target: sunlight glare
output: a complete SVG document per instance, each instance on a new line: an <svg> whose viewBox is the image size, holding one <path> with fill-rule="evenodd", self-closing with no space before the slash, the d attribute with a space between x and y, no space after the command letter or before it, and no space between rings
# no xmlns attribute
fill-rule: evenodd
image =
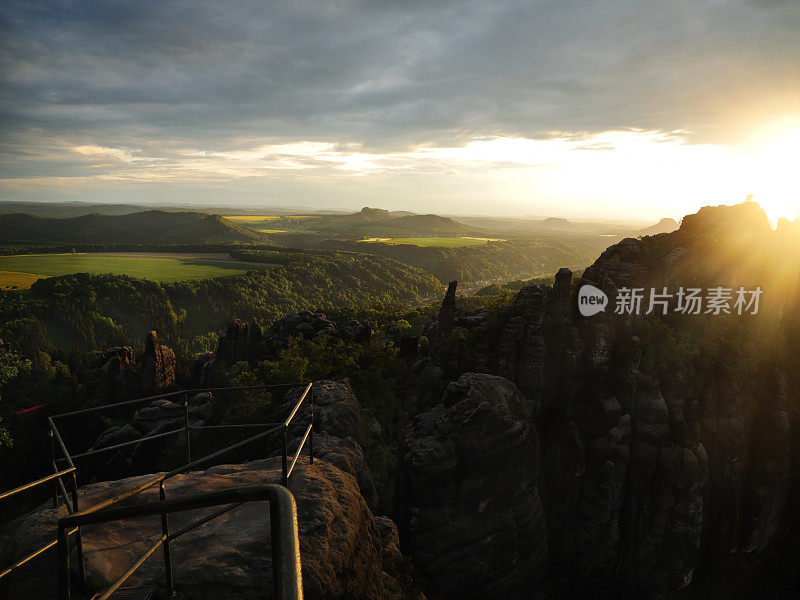
<svg viewBox="0 0 800 600"><path fill-rule="evenodd" d="M741 167L748 193L752 193L754 198L764 209L773 223L782 218L795 219L800 211L800 164L800 127L773 133L771 139L761 139L751 146L752 150L743 155Z"/></svg>

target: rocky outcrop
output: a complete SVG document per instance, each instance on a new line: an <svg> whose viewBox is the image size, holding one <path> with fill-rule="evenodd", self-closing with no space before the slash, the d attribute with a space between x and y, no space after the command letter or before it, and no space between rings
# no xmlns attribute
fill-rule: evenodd
<svg viewBox="0 0 800 600"><path fill-rule="evenodd" d="M372 334L372 330L370 326L357 320L349 320L340 327L338 331L341 338L358 343L367 343L370 341Z"/></svg>
<svg viewBox="0 0 800 600"><path fill-rule="evenodd" d="M142 379L142 386L145 394L157 394L171 388L175 383L175 356L173 351L166 346L159 344L156 332L151 330L146 340L144 358L144 367Z"/></svg>
<svg viewBox="0 0 800 600"><path fill-rule="evenodd" d="M457 281L450 281L437 318L428 334L431 342L431 355L441 363L446 363L449 357L453 326L456 310L456 295Z"/></svg>
<svg viewBox="0 0 800 600"><path fill-rule="evenodd" d="M775 267L772 256L796 253L800 244L784 228L773 234L761 210L750 203L736 207L708 208L686 218L679 231L640 239L625 239L607 249L578 282L600 288L609 296L609 309L588 319L577 314L570 270L559 271L551 288L530 285L520 290L513 302L501 310L462 309L445 301L439 316L427 330L433 350L411 368L405 406L419 414L415 426L440 417L444 408L426 401L424 393L474 370L497 374L515 383L531 403L542 442L545 467L540 487L546 512L552 574L577 595L601 593L669 594L689 588L699 573L705 587L732 576L741 565L767 563L786 553L787 535L797 538L800 519L792 501L800 498L797 453L800 410L796 364L781 354L800 338L800 304L785 300L798 297L798 268ZM737 321L726 317L648 314L649 289L720 286L771 289L761 305L764 320ZM644 288L639 314L615 314L618 291L623 288ZM440 335L441 323L453 323L448 334Z"/></svg>
<svg viewBox="0 0 800 600"><path fill-rule="evenodd" d="M748 356L748 343L709 349L703 331L719 331L714 341L732 334L731 321L699 316L669 321L670 338L658 338L659 317L647 318L647 292L638 315L601 314L585 319L569 311L560 336L546 341L556 352L566 341L567 353L580 357L566 369L546 371L552 387L552 412L543 423L548 519L553 560L564 573L578 574L584 581L662 594L689 587L700 565L722 564L736 554L764 552L778 541L791 482L791 416L798 407L797 398L787 398L781 372L765 371ZM766 268L751 268L761 260L747 246L764 231L764 221L745 215L752 209L724 207L716 218L714 209L687 218L678 232L641 239L627 239L607 249L581 280L607 292L613 308L619 289L683 285L747 285L757 271L768 272ZM692 364L679 354L688 350L700 356ZM764 364L781 364L776 356L763 356ZM677 349L673 339L686 339L684 348ZM737 370L729 367L741 358L748 357ZM647 337L632 334L639 329Z"/></svg>
<svg viewBox="0 0 800 600"><path fill-rule="evenodd" d="M313 466L299 461L289 485L297 503L305 598L314 599L346 599L357 598L387 600L422 597L406 580L395 578L383 569L383 556L392 554L391 544L382 539L373 516L359 491L354 477L324 460L317 460ZM176 585L182 596L199 600L220 598L245 599L263 598L266 591L271 589L272 578L269 515L266 503L248 503L178 538L172 543L173 569ZM94 581L108 583L120 576L161 532L160 521L156 518L133 521L117 521L93 526L83 540L87 571ZM240 465L224 465L171 478L165 486L168 498L239 486L279 481L281 460L273 458ZM9 525L1 541L3 564L52 538L54 519L67 513L62 506L59 510L43 508ZM86 486L80 489L80 501L84 507L126 490L147 479L150 475L135 478ZM127 584L146 590L152 582L163 582L163 561L150 559ZM56 574L53 564L40 570L45 576L36 581L28 581L27 597L46 597L55 585L45 574ZM170 515L170 526L174 532L214 509L204 509ZM157 485L136 497L137 502L158 500ZM401 575L393 563L388 567ZM45 559L54 562L54 553Z"/></svg>
<svg viewBox="0 0 800 600"><path fill-rule="evenodd" d="M250 324L237 319L227 326L226 330L220 338L217 347L215 358L229 366L242 361L253 362L263 354L264 337L260 326L255 323Z"/></svg>
<svg viewBox="0 0 800 600"><path fill-rule="evenodd" d="M367 431L359 401L353 391L348 380L344 379L339 381L323 380L314 382L312 389L309 393L313 394L314 416L314 431L343 439L351 437L363 447L367 441ZM288 393L283 404L277 414L288 415L303 392L305 388L295 388ZM309 423L312 403L307 400L300 408L295 419L299 422Z"/></svg>
<svg viewBox="0 0 800 600"><path fill-rule="evenodd" d="M542 395L545 354L543 332L546 308L552 294L534 284L521 290L512 304L501 311L499 315L492 315L484 308L469 310L458 310L455 304L455 282L451 282L437 319L433 321L425 333L431 343L430 359L425 363L413 366L412 371L422 371L431 366L439 368L446 380L451 380L468 371L489 372L499 375L517 384L525 394L539 403Z"/></svg>
<svg viewBox="0 0 800 600"><path fill-rule="evenodd" d="M248 362L252 363L262 357L265 352L265 338L261 328L257 323L250 323L235 319L226 328L219 338L215 353L205 351L196 357L193 368L193 379L201 388L213 385L215 376L224 374L227 369L238 362Z"/></svg>
<svg viewBox="0 0 800 600"><path fill-rule="evenodd" d="M533 423L534 405L510 382L497 376L467 373L448 386L440 404L427 412L417 415L405 435L402 456L400 492L403 515L401 522L402 538L416 565L423 573L435 591L444 598L482 598L490 588L493 594L515 597L532 594L547 565L546 527L539 492L540 461L537 435Z"/></svg>
<svg viewBox="0 0 800 600"><path fill-rule="evenodd" d="M139 384L139 379L136 369L135 353L130 346L109 348L93 358L86 373L80 392L86 406L94 406L123 401L134 397L138 390Z"/></svg>
<svg viewBox="0 0 800 600"><path fill-rule="evenodd" d="M172 350L166 346L159 344L156 332L152 330L145 339L145 351L139 358L139 363L133 349L129 346L114 347L103 351L92 358L83 380L78 387L78 394L84 406L96 406L128 400L147 395L153 395L173 389L175 385L175 356Z"/></svg>
<svg viewBox="0 0 800 600"><path fill-rule="evenodd" d="M336 335L337 331L336 325L325 314L305 311L290 315L273 324L268 332L266 344L268 351L276 352L286 347L290 339L294 337L300 337L304 339L312 339L322 334Z"/></svg>
<svg viewBox="0 0 800 600"><path fill-rule="evenodd" d="M193 367L193 378L199 387L212 386L215 379L223 375L235 363L244 361L252 364L265 357L274 357L289 344L291 338L314 339L321 335L327 335L358 343L366 343L370 341L373 329L368 325L355 320L346 321L339 327L324 314L307 311L302 311L287 316L273 324L265 334L258 324L244 322L238 319L230 323L219 339L216 353L204 352L196 357Z"/></svg>
<svg viewBox="0 0 800 600"><path fill-rule="evenodd" d="M185 462L185 442L183 437L178 433L155 442L146 441L96 455L92 460L90 469L94 480L111 480L127 477L133 474L150 472L159 467L172 468L176 463ZM159 399L138 408L130 422L124 425L110 428L101 434L94 443L92 449L108 448L123 443L170 432L177 432L184 429L186 421L186 409L183 404L164 399ZM211 413L213 397L211 393L200 393L190 400L188 413L190 426L203 426Z"/></svg>
<svg viewBox="0 0 800 600"><path fill-rule="evenodd" d="M347 381L318 381L314 386L317 414L314 439L315 459L311 465L305 451L295 466L288 484L297 503L305 598L318 599L425 600L414 580L412 563L402 555L396 525L387 517L375 517L370 508L377 505L376 484L357 440L367 435L359 403ZM262 598L271 585L271 550L269 536L269 513L264 503L247 503L173 541L172 547L175 581L181 597L199 599L224 597L237 599ZM92 581L109 583L121 575L161 532L158 518L97 524L83 539L87 570ZM218 466L169 478L166 488L168 498L239 486L281 481L281 457L268 444L260 443L259 450L273 456L243 464ZM8 525L0 539L0 560L11 562L53 535L54 522L67 511L45 507ZM139 409L131 423L104 433L95 446L104 447L184 423L186 407L161 399ZM86 485L80 491L80 506L89 506L139 484L152 475ZM140 589L143 598L152 584L163 580L162 561L148 560L127 585ZM56 585L50 578L21 579L25 589L11 589L32 597L43 597ZM190 406L190 422L202 425L213 400L209 393L197 395ZM174 532L214 509L170 515L170 526ZM305 427L289 430L289 450L295 452ZM158 500L157 485L137 496L135 502ZM286 407L293 406L302 390L287 393ZM302 425L308 417L305 407L295 420ZM51 565L42 569L54 574L57 570Z"/></svg>

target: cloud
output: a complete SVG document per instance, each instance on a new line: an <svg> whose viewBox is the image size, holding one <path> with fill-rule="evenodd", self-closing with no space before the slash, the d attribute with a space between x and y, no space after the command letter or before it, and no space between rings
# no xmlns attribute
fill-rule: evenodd
<svg viewBox="0 0 800 600"><path fill-rule="evenodd" d="M757 123L780 114L800 113L800 4L791 0L544 0L444 1L304 0L296 2L172 2L145 0L134 2L26 2L7 0L0 8L0 178L122 175L137 166L161 169L156 174L187 168L186 148L196 153L193 164L217 164L226 155L294 144L319 144L328 150L276 151L261 158L261 170L386 170L408 168L398 157L425 148L461 148L479 139L588 139L608 131L680 132L688 143L734 144ZM74 149L89 147L104 149L91 155Z"/></svg>

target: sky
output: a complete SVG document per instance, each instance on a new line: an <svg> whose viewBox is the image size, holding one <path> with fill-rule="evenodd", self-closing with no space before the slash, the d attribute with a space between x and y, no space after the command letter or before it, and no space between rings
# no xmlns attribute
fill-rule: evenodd
<svg viewBox="0 0 800 600"><path fill-rule="evenodd" d="M444 1L318 0L233 2L4 0L0 5L0 200L111 202L247 206L301 206L322 209L358 209L363 206L446 214L646 219L678 218L707 204L733 204L752 194L773 218L795 215L800 204L800 179L795 175L800 137L800 0L610 0Z"/></svg>

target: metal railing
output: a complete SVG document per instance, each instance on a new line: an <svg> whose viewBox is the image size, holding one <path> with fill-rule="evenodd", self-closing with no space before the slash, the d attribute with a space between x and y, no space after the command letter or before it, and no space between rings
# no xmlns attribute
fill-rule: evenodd
<svg viewBox="0 0 800 600"><path fill-rule="evenodd" d="M246 486L205 493L183 498L116 507L90 511L64 517L58 521L58 566L59 600L69 600L71 596L70 575L70 557L68 539L70 529L76 529L81 526L137 517L161 515L163 521L169 513L216 506L232 502L225 511L249 501L269 500L270 504L270 541L272 549L273 598L284 600L302 600L303 595L296 506L293 496L285 487L274 484L256 486ZM167 551L172 540L219 515L223 511L218 511L173 534L163 533L144 555L106 590L95 596L93 600L106 600L161 546Z"/></svg>
<svg viewBox="0 0 800 600"><path fill-rule="evenodd" d="M12 497L45 484L51 481L56 481L53 502L53 508L57 507L58 499L58 493L60 492L64 498L65 504L70 514L78 512L78 505L77 486L75 478L75 467L71 466L70 468L59 471L35 481L23 485L14 489L0 493L0 501ZM51 541L0 572L0 580L9 575L46 551L56 545L57 540ZM64 485L62 479L66 475L72 475L72 484L73 492L71 505ZM76 529L69 533L78 533Z"/></svg>
<svg viewBox="0 0 800 600"><path fill-rule="evenodd" d="M312 389L312 383L304 384L284 384L219 388L204 388L180 391L58 414L48 418L51 459L53 474L0 495L0 500L54 480L53 506L58 507L58 492L62 494L70 516L86 517L136 495L158 484L160 504L167 502L164 486L166 480L273 434L282 432L281 485L288 486L289 479L307 441L309 445L309 462L313 464L314 457L313 432L314 398L310 395L311 406L309 422L289 464L288 443L288 432L293 420ZM127 491L80 511L78 503L76 468L74 460L185 432L186 464L149 480ZM72 455L71 456L55 423L56 419L112 409L144 402L170 398L177 396L184 396L184 426L178 429ZM265 423L194 426L190 424L189 395L208 392L263 390L278 388L296 388L306 386L287 418L282 423ZM192 460L191 445L191 431L250 428L255 427L268 429L196 460ZM170 541L176 537L219 516L241 504L240 502L218 510L174 535L170 535L167 510L162 511L162 538L123 577L119 585L129 578L159 546L163 544L166 581L169 594L174 594ZM0 580L54 546L69 555L69 537L75 535L80 580L84 587L86 582L80 523L71 528L64 527L64 539L59 527L59 536L0 573ZM66 489L60 478L71 474L72 507L68 501ZM59 470L58 462L65 462L68 468ZM97 598L108 598L119 586L104 595ZM56 446L63 456L56 458Z"/></svg>

